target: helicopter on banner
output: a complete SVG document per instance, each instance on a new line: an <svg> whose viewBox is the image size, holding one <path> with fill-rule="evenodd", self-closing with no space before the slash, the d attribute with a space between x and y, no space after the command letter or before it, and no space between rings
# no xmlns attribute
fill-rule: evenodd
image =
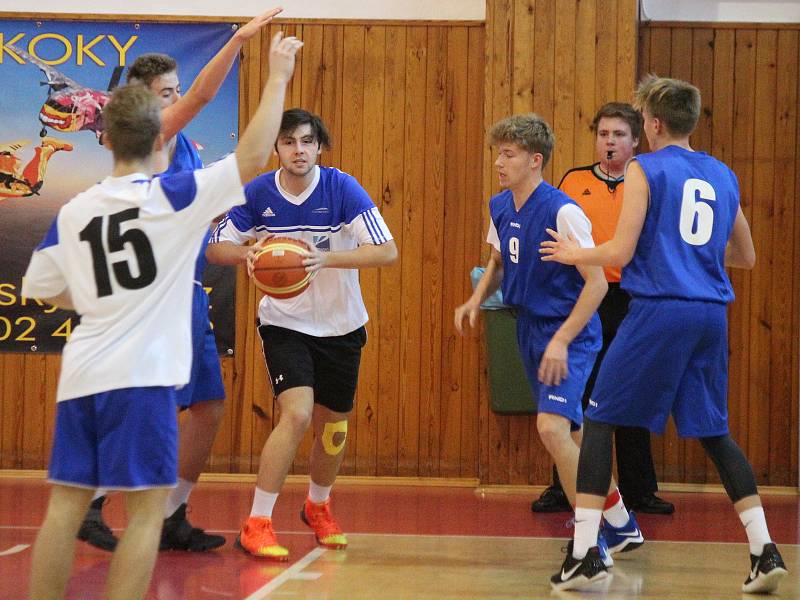
<svg viewBox="0 0 800 600"><path fill-rule="evenodd" d="M103 129L102 110L110 98L111 92L119 83L124 67L115 66L106 91L98 90L84 86L13 44L6 44L8 48L30 63L38 67L45 74L46 80L39 84L48 87L47 97L39 112L39 120L43 126L39 134L42 138L48 135L48 128L58 132L93 131L99 140Z"/></svg>

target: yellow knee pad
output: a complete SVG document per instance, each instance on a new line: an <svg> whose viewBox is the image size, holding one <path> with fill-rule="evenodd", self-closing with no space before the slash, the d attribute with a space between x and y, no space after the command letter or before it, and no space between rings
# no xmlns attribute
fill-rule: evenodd
<svg viewBox="0 0 800 600"><path fill-rule="evenodd" d="M328 455L334 456L342 452L345 446L347 434L348 421L346 420L335 422L325 422L324 429L321 438L323 448ZM334 442L334 435L341 432L343 435L340 442L338 444Z"/></svg>

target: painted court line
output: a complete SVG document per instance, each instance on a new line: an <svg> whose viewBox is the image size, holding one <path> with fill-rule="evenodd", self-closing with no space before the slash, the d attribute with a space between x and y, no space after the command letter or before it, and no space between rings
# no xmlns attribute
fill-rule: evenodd
<svg viewBox="0 0 800 600"><path fill-rule="evenodd" d="M0 552L0 556L5 556L15 554L20 552L26 549L31 546L28 544L18 544L4 551Z"/></svg>
<svg viewBox="0 0 800 600"><path fill-rule="evenodd" d="M261 588L246 598L245 600L259 600L267 596L289 580L298 578L307 579L299 573L306 567L326 552L325 548L319 547L312 550L302 558L284 571Z"/></svg>

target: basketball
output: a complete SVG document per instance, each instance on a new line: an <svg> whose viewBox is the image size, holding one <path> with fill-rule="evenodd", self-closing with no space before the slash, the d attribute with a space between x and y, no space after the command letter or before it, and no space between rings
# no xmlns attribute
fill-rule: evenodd
<svg viewBox="0 0 800 600"><path fill-rule="evenodd" d="M258 253L255 258L252 278L255 285L266 294L273 298L284 299L295 297L305 291L308 287L313 274L306 271L302 263L304 259L303 252L310 250L309 245L302 240L284 237L276 237L269 240Z"/></svg>

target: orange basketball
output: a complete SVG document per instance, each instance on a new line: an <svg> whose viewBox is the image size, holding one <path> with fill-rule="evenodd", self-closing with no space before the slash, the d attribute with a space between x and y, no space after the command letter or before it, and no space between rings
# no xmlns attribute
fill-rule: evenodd
<svg viewBox="0 0 800 600"><path fill-rule="evenodd" d="M306 271L302 263L304 259L302 252L310 250L308 244L301 240L285 237L276 237L270 239L258 253L254 261L253 278L254 284L268 295L274 298L283 299L295 297L308 288L312 275Z"/></svg>

